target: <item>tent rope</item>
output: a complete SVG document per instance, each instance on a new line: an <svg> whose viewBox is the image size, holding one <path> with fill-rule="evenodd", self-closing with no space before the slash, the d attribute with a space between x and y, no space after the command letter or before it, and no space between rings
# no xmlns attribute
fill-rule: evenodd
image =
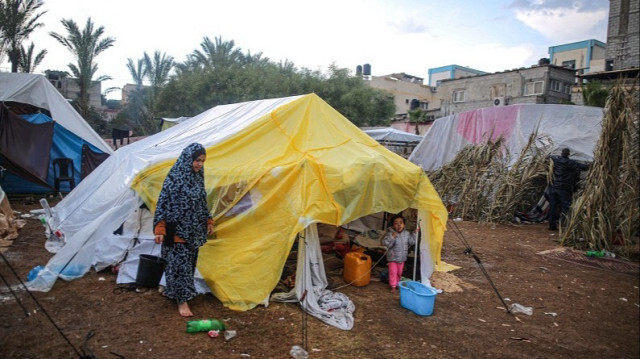
<svg viewBox="0 0 640 359"><path fill-rule="evenodd" d="M455 222L449 218L449 220L455 228L454 233L459 238L466 248L467 249L463 252L468 255L472 255L477 264L493 289L505 308L508 314L511 312L509 308L500 294L497 288L491 279L488 273L484 267L478 256L473 252L472 248L462 233L462 232Z"/></svg>
<svg viewBox="0 0 640 359"><path fill-rule="evenodd" d="M16 301L25 313L26 316L30 316L31 315L30 313L25 307L22 302L19 298L3 275L0 272L0 277L7 287L13 296L16 300Z"/></svg>
<svg viewBox="0 0 640 359"><path fill-rule="evenodd" d="M25 289L25 290L31 297L37 305L38 307L53 325L77 355L78 357L82 359L86 358L86 356L83 356L62 331L60 328L51 317L27 287L16 272L5 256L0 252L0 255L3 259L14 275ZM29 316L29 312L25 309L25 313ZM16 299L19 303L20 301L16 295ZM20 304L23 308L24 310L24 305Z"/></svg>

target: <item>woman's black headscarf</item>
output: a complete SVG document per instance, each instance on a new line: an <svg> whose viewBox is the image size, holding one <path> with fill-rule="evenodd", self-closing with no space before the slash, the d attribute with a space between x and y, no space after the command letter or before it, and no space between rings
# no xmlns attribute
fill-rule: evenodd
<svg viewBox="0 0 640 359"><path fill-rule="evenodd" d="M192 143L184 149L176 162L170 170L164 181L162 189L158 199L154 219L154 226L163 219L167 224L167 226L175 224L175 234L197 248L206 242L207 228L207 219L211 217L207 207L203 168L197 172L193 172L193 161L199 156L206 153L204 147L198 143Z"/></svg>

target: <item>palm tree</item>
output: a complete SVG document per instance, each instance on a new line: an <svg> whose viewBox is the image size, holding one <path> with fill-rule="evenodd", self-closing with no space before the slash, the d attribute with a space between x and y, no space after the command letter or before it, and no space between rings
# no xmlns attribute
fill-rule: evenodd
<svg viewBox="0 0 640 359"><path fill-rule="evenodd" d="M174 58L165 53L161 53L157 49L154 53L153 60L145 51L144 56L144 61L146 70L146 74L151 84L152 88L157 89L168 82L170 72L174 65Z"/></svg>
<svg viewBox="0 0 640 359"><path fill-rule="evenodd" d="M156 97L160 88L165 84L166 84L169 78L169 74L174 65L174 58L164 53L160 53L160 51L156 50L153 56L153 60L145 51L144 56L144 61L146 70L146 75L151 85L151 89L148 100L149 108L153 111Z"/></svg>
<svg viewBox="0 0 640 359"><path fill-rule="evenodd" d="M229 41L223 41L221 37L216 37L214 43L209 37L205 37L202 43L200 45L203 51L197 50L194 51L191 56L196 62L205 67L211 67L215 68L224 67L228 67L235 64L240 64L244 57L240 48L235 48L235 43L233 40Z"/></svg>
<svg viewBox="0 0 640 359"><path fill-rule="evenodd" d="M89 90L91 86L98 68L94 60L99 54L113 45L116 40L111 37L101 38L104 34L104 27L101 26L94 29L94 25L90 18L88 18L84 29L80 30L75 22L70 19L62 19L61 23L68 33L66 37L55 32L50 32L50 35L67 48L75 57L77 64L69 63L68 66L72 73L78 80L80 91L80 95L78 107L82 116L85 117L89 114ZM96 81L110 80L110 76L99 76Z"/></svg>
<svg viewBox="0 0 640 359"><path fill-rule="evenodd" d="M43 23L37 23L38 19L47 11L36 13L39 8L44 4L42 1L34 0L0 0L0 41L5 46L0 46L0 48L4 48L12 65L12 72L17 72L20 63L22 42L27 39L32 32L37 28L43 26Z"/></svg>
<svg viewBox="0 0 640 359"><path fill-rule="evenodd" d="M4 40L3 42L1 36L0 39L0 64L4 62L5 57L5 53L6 54L4 49L5 45Z"/></svg>
<svg viewBox="0 0 640 359"><path fill-rule="evenodd" d="M44 58L47 53L47 49L43 49L34 56L34 43L32 42L26 51L21 45L20 49L21 53L19 64L19 67L21 71L25 73L29 73L33 72L38 65L42 62Z"/></svg>
<svg viewBox="0 0 640 359"><path fill-rule="evenodd" d="M147 67L145 69L144 58L137 60L137 66L131 58L128 59L127 67L136 85L136 89L139 90L143 87L143 80L147 72Z"/></svg>

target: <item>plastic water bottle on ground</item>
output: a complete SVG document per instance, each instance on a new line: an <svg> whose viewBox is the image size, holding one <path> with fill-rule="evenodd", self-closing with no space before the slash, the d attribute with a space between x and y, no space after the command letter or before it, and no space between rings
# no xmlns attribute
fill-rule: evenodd
<svg viewBox="0 0 640 359"><path fill-rule="evenodd" d="M295 359L308 359L308 352L306 351L301 347L297 345L295 345L291 348L290 353L291 357Z"/></svg>
<svg viewBox="0 0 640 359"><path fill-rule="evenodd" d="M528 315L532 315L533 313L533 308L531 307L526 307L522 305L517 303L514 303L510 305L509 309L510 313L515 314L520 313Z"/></svg>
<svg viewBox="0 0 640 359"><path fill-rule="evenodd" d="M225 341L228 341L233 338L237 335L237 332L234 330L226 330L224 333L224 337Z"/></svg>
<svg viewBox="0 0 640 359"><path fill-rule="evenodd" d="M204 319L202 320L196 320L188 321L186 331L189 333L204 332L208 332L212 330L221 331L225 331L225 324L221 320L215 319Z"/></svg>
<svg viewBox="0 0 640 359"><path fill-rule="evenodd" d="M606 254L604 253L606 252L602 251L589 250L585 253L587 257L602 257Z"/></svg>

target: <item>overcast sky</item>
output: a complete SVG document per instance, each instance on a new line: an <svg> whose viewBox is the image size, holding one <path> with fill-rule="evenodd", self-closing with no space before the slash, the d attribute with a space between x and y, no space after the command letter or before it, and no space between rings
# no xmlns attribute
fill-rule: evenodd
<svg viewBox="0 0 640 359"><path fill-rule="evenodd" d="M114 46L97 56L98 75L110 75L114 80L103 83L103 90L108 87L121 87L132 80L126 67L127 59L138 60L146 52L151 55L158 50L174 57L176 61L183 62L188 54L197 49L205 36L231 41L244 52L259 53L273 61L289 60L299 68L305 67L324 72L331 63L354 71L358 64L370 63L373 77L401 71L428 80L428 69L455 64L489 72L530 66L548 55L548 47L578 41L594 39L606 42L609 0L603 0L446 0L326 0L314 2L301 0L245 0L207 1L185 0L177 1L155 0L45 0L42 8L48 12L40 18L44 26L35 31L29 40L35 42L36 50L47 49L49 54L35 72L42 73L47 69L68 71L67 63L74 61L69 52L48 34L52 31L66 35L60 19L72 19L83 29L89 16L96 26L105 26L105 35L115 38ZM10 64L5 61L0 67L4 71L10 71ZM110 94L108 98L120 98L120 92Z"/></svg>

